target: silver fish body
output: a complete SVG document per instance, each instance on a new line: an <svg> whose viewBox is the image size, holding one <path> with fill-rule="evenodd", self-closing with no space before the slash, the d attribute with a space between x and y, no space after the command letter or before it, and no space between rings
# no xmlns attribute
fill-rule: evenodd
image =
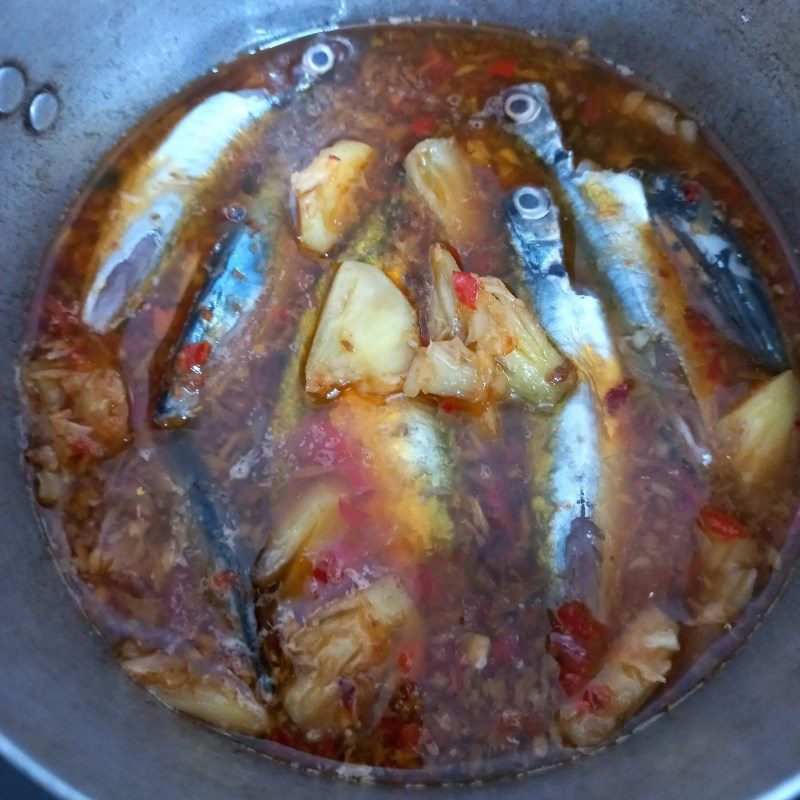
<svg viewBox="0 0 800 800"><path fill-rule="evenodd" d="M281 192L277 184L268 182L256 200L250 203L247 222L233 223L214 249L206 283L196 299L178 344L169 375L167 388L159 400L154 415L154 421L160 426L170 426L186 422L196 414L202 402L202 387L197 379L225 364L231 343L240 336L260 300L270 290L275 243L282 210ZM185 353L201 347L202 359L185 358Z"/></svg>
<svg viewBox="0 0 800 800"><path fill-rule="evenodd" d="M164 140L122 186L96 248L93 273L85 294L81 315L86 325L100 333L107 333L120 325L145 301L149 290L155 286L169 263L169 253L184 222L190 215L204 184L238 141L267 118L272 110L286 105L297 93L308 89L320 78L332 70L341 54L322 40L308 48L304 54L297 83L291 91L273 95L261 89L220 92L204 100L177 123Z"/></svg>
<svg viewBox="0 0 800 800"><path fill-rule="evenodd" d="M250 578L251 554L243 553L236 533L237 524L231 512L225 509L219 493L217 482L209 471L187 431L170 432L165 448L168 458L168 468L175 483L184 493L189 514L196 529L200 531L214 572L224 574L229 585L226 593L231 621L245 651L253 663L257 675L262 675L263 669L259 656L260 646L253 599L253 590Z"/></svg>
<svg viewBox="0 0 800 800"><path fill-rule="evenodd" d="M661 317L662 304L656 279L657 267L649 235L651 223L644 188L640 180L632 175L592 169L585 165L575 168L572 154L564 145L560 129L550 108L546 89L541 84L522 84L511 89L498 101L490 102L488 112L502 115L503 124L525 142L552 171L571 208L578 231L591 252L594 263L621 312L626 333L640 341L636 354L636 363L662 399L662 405L683 445L685 457L698 468L705 468L712 460L707 424L686 372L684 355L673 333Z"/></svg>
<svg viewBox="0 0 800 800"><path fill-rule="evenodd" d="M81 319L100 334L112 330L143 302L144 295L157 278L161 265L202 181L207 177L225 150L234 140L275 106L276 100L264 91L222 92L207 99L183 118L137 173L121 200L98 245L97 251L100 262L84 300Z"/></svg>
<svg viewBox="0 0 800 800"><path fill-rule="evenodd" d="M530 301L547 333L576 366L581 379L577 389L556 411L543 462L547 467L544 471L532 465L535 481L541 484L533 489L548 510L544 522L547 529L543 563L555 573L549 599L553 603L576 598L602 614L601 593L603 589L602 562L605 533L597 520L607 523L611 499L602 495L609 486L604 472L615 463L608 455L617 429L605 411L605 394L622 381L622 372L599 299L590 293L574 289L565 268L558 209L546 188L522 187L507 200L505 210L508 230L519 259L526 300ZM543 457L539 446L534 444L534 459Z"/></svg>

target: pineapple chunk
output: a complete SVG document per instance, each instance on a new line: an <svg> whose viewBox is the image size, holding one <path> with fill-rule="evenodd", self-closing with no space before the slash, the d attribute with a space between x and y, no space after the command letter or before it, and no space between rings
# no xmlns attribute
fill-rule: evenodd
<svg viewBox="0 0 800 800"><path fill-rule="evenodd" d="M307 362L305 384L307 393L328 395L334 389L355 385L368 392L389 393L401 388L419 342L419 334L415 310L403 294L378 267L354 261L345 261L337 272L324 306Z"/></svg>
<svg viewBox="0 0 800 800"><path fill-rule="evenodd" d="M237 686L228 685L216 676L208 675L193 683L182 686L176 689L167 689L156 686L149 687L152 692L167 705L223 729L259 737L266 732L268 720L266 710L255 698L251 690L243 683Z"/></svg>
<svg viewBox="0 0 800 800"><path fill-rule="evenodd" d="M551 344L544 331L524 302L514 297L499 279L490 277L479 278L480 288L476 302L477 308L469 318L467 344L475 344L478 351L488 353L497 359L504 369L512 394L526 402L538 405L554 405L574 384L575 374L571 364Z"/></svg>
<svg viewBox="0 0 800 800"><path fill-rule="evenodd" d="M320 483L315 485L297 501L292 504L287 514L280 519L265 548L255 564L253 571L253 582L264 589L268 584L277 579L288 564L308 543L321 537L325 538L333 532L340 522L339 509L339 500L342 495L340 487L326 483Z"/></svg>
<svg viewBox="0 0 800 800"><path fill-rule="evenodd" d="M659 685L664 682L671 667L672 655L679 650L678 625L653 605L640 612L613 644L603 666L583 693L576 698L566 702L559 711L558 722L563 738L573 746L584 747L600 744L615 730L620 722L633 714ZM593 702L584 702L583 696L593 698Z"/></svg>
<svg viewBox="0 0 800 800"><path fill-rule="evenodd" d="M440 224L447 239L456 244L483 238L485 233L485 220L489 218L480 187L477 182L470 161L453 139L427 139L416 145L404 161L405 170L413 186Z"/></svg>
<svg viewBox="0 0 800 800"><path fill-rule="evenodd" d="M416 397L419 393L464 399L473 402L478 402L485 397L489 383L478 354L466 347L460 339L437 342L431 342L429 346L419 349L411 365L404 387L405 394L409 397Z"/></svg>
<svg viewBox="0 0 800 800"><path fill-rule="evenodd" d="M700 532L698 536L698 548L699 562L702 572L702 586L694 624L725 624L735 618L751 599L756 582L759 553L757 541L749 536L726 539Z"/></svg>
<svg viewBox="0 0 800 800"><path fill-rule="evenodd" d="M800 414L800 384L793 372L787 371L772 379L721 420L719 427L720 436L726 446L743 487L747 489L778 477L795 455L797 447L797 433L794 425Z"/></svg>
<svg viewBox="0 0 800 800"><path fill-rule="evenodd" d="M294 722L306 731L337 733L360 722L379 719L382 710L373 708L381 699L387 702L392 691L384 691L392 678L390 657L393 642L416 617L411 599L397 579L388 576L363 589L338 599L316 611L299 627L293 614L284 622L281 634L283 650L294 670L294 676L281 693L285 709ZM342 680L353 686L353 696L348 704L342 703Z"/></svg>
<svg viewBox="0 0 800 800"><path fill-rule="evenodd" d="M222 668L213 672L197 673L193 668L194 655L201 661L197 652L187 657L159 652L145 655L123 658L120 664L127 674L150 690L158 699L173 708L196 717L220 728L250 735L262 735L266 730L268 722L266 710L256 699L249 685L227 669Z"/></svg>
<svg viewBox="0 0 800 800"><path fill-rule="evenodd" d="M361 196L366 185L365 172L377 154L374 148L361 142L350 140L341 140L331 147L323 149L305 169L291 175L291 185L297 199L300 227L300 239L304 245L317 254L326 255L360 220L362 209Z"/></svg>
<svg viewBox="0 0 800 800"><path fill-rule="evenodd" d="M430 248L429 259L433 281L427 320L428 334L431 341L455 338L461 336L463 326L459 315L457 298L453 286L452 275L460 270L450 251L440 244L436 244Z"/></svg>

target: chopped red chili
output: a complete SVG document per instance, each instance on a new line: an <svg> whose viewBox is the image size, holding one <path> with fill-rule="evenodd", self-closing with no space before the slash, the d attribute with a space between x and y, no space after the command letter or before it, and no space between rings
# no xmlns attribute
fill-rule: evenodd
<svg viewBox="0 0 800 800"><path fill-rule="evenodd" d="M177 366L180 371L187 372L194 368L203 365L208 359L211 352L211 344L207 341L186 344L179 352L176 361Z"/></svg>
<svg viewBox="0 0 800 800"><path fill-rule="evenodd" d="M499 59L491 62L488 66L488 73L490 77L511 80L516 76L517 66L517 60L512 57L507 59Z"/></svg>
<svg viewBox="0 0 800 800"><path fill-rule="evenodd" d="M424 115L418 117L411 122L410 130L415 136L424 137L430 136L434 132L437 119L431 115Z"/></svg>
<svg viewBox="0 0 800 800"><path fill-rule="evenodd" d="M604 109L600 97L596 94L589 94L583 104L580 114L580 122L586 125L596 125L600 123L604 116Z"/></svg>
<svg viewBox="0 0 800 800"><path fill-rule="evenodd" d="M230 570L226 570L213 573L210 578L211 586L216 593L224 593L230 590L235 583L237 578L236 572Z"/></svg>
<svg viewBox="0 0 800 800"><path fill-rule="evenodd" d="M630 379L626 379L625 381L609 390L606 395L605 400L606 407L609 413L613 415L624 405L627 400L630 393L634 387L634 382Z"/></svg>
<svg viewBox="0 0 800 800"><path fill-rule="evenodd" d="M682 190L686 200L693 203L700 200L702 193L702 186L696 181L687 181L683 183Z"/></svg>
<svg viewBox="0 0 800 800"><path fill-rule="evenodd" d="M343 497L339 499L339 512L343 520L350 526L354 528L361 528L369 522L369 514L365 511Z"/></svg>
<svg viewBox="0 0 800 800"><path fill-rule="evenodd" d="M732 515L722 510L706 506L700 510L698 520L701 528L706 534L715 536L721 539L747 538L749 535L747 530L741 522Z"/></svg>
<svg viewBox="0 0 800 800"><path fill-rule="evenodd" d="M455 70L455 65L454 61L437 47L431 46L426 51L420 71L420 75L424 78L429 88L436 88L449 80Z"/></svg>
<svg viewBox="0 0 800 800"><path fill-rule="evenodd" d="M479 283L477 279L473 274L465 272L454 272L452 275L452 281L455 292L460 302L473 309L477 309L477 299L479 288Z"/></svg>

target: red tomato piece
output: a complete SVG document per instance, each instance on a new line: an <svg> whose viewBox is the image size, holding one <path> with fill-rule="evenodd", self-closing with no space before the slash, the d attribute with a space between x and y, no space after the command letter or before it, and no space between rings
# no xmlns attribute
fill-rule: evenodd
<svg viewBox="0 0 800 800"><path fill-rule="evenodd" d="M473 309L477 309L477 299L479 288L479 283L477 279L473 274L465 272L454 272L452 275L452 281L455 293L460 301L464 304Z"/></svg>
<svg viewBox="0 0 800 800"><path fill-rule="evenodd" d="M611 633L608 627L594 618L587 606L579 601L571 601L562 605L554 612L549 613L552 631L547 638L547 650L556 660L560 666L559 683L567 694L573 695L599 670L611 639Z"/></svg>
<svg viewBox="0 0 800 800"><path fill-rule="evenodd" d="M706 534L715 536L722 539L748 538L749 533L741 522L732 515L722 510L706 506L700 510L698 517L700 526Z"/></svg>

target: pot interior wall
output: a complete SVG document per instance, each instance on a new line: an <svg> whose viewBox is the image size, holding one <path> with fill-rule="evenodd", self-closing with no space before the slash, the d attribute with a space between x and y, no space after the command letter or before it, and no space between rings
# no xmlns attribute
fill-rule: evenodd
<svg viewBox="0 0 800 800"><path fill-rule="evenodd" d="M55 87L63 107L55 129L38 137L24 130L20 115L0 119L0 334L3 340L0 389L4 412L0 421L0 502L4 507L0 595L0 748L63 796L130 800L153 797L246 798L269 792L289 797L327 796L332 799L399 794L399 788L355 786L303 774L254 755L235 743L165 709L124 677L69 597L42 543L22 468L15 367L22 325L41 255L72 195L98 159L142 113L193 77L242 50L298 31L379 17L420 15L484 20L530 28L561 38L588 34L595 52L626 64L708 122L747 167L777 213L791 241L800 243L800 151L793 141L800 124L800 60L795 53L800 27L800 6L775 0L753 0L745 6L725 0L520 0L338 1L338 5L302 0L291 3L201 0L29 2L5 0L0 28L0 63L11 59L26 68L29 90L47 82ZM795 735L800 698L797 655L800 636L800 582L794 581L766 621L727 668L666 717L619 747L527 780L490 786L438 790L440 794L551 798L745 800L781 786L771 797L792 797L790 781L800 773L800 737Z"/></svg>

